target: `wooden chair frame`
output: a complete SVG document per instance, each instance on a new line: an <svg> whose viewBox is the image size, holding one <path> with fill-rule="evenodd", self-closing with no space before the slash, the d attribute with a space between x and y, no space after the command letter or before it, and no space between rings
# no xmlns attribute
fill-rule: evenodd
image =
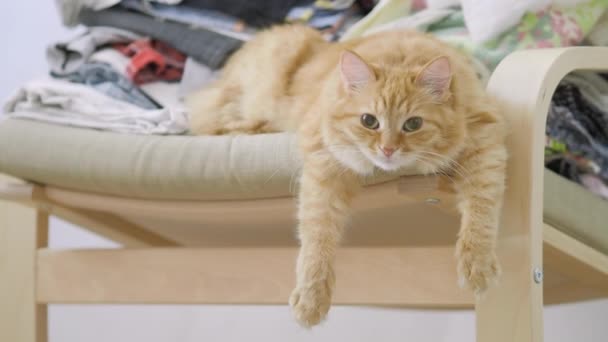
<svg viewBox="0 0 608 342"><path fill-rule="evenodd" d="M270 225L279 222L293 224L293 198L237 201L158 201L123 198L74 191L29 183L1 175L0 182L0 336L0 341L23 342L45 342L47 338L47 303L164 303L285 304L293 284L294 262L297 249L294 241L272 241L252 233L248 227ZM370 218L383 222L374 210L397 203L400 211L412 206L432 206L434 211L451 216L449 238L441 240L437 231L422 233L425 242L411 245L371 244L360 243L342 248L337 257L337 286L334 304L379 305L442 308L475 307L477 319L477 340L483 342L538 342L543 340L542 301L548 304L583 300L608 296L608 256L543 223L543 170L545 123L551 96L559 81L569 72L580 69L608 69L608 48L575 48L527 51L511 54L494 72L488 86L489 91L505 104L510 125L508 183L498 248L503 270L500 283L476 304L470 294L457 288L453 252L453 239L459 218L453 213L453 195L435 177L407 177L366 188L362 196L366 205L358 205L362 219ZM48 215L54 215L121 243L126 248L103 250L51 250L47 248ZM188 236L178 240L170 231L155 230L145 223L168 218L173 222L207 225L221 224L234 230L215 235L215 242L206 244L188 243ZM409 221L424 225L429 216L413 212ZM250 241L246 246L230 243L238 232Z"/></svg>

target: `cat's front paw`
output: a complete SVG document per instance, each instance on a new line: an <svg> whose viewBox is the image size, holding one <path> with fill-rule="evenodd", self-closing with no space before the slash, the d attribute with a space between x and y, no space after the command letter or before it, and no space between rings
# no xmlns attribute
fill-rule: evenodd
<svg viewBox="0 0 608 342"><path fill-rule="evenodd" d="M324 279L301 285L296 286L292 293L289 301L296 319L300 324L306 327L311 327L321 322L325 317L329 310L331 302L331 296L333 285L333 278L330 276Z"/></svg>
<svg viewBox="0 0 608 342"><path fill-rule="evenodd" d="M462 287L471 289L478 298L481 297L488 287L496 282L500 274L500 267L494 251L492 247L481 244L475 244L465 238L461 238L458 242L456 248L456 255L458 263L457 268L459 284Z"/></svg>

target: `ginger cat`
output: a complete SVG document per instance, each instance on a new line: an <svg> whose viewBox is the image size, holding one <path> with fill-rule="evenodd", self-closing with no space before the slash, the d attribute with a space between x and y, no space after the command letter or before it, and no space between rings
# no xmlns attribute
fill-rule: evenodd
<svg viewBox="0 0 608 342"><path fill-rule="evenodd" d="M377 170L393 171L414 163L422 172L448 174L458 192L462 217L456 252L458 274L462 284L480 295L499 274L495 245L504 188L507 153L504 144L506 129L498 107L485 93L466 57L433 37L412 31L389 32L339 43L328 43L315 30L298 26L281 26L262 32L230 58L220 79L190 99L191 131L197 134L247 134L282 131L297 132L303 163L299 195L298 230L301 247L297 263L297 284L289 300L298 322L309 327L320 322L328 312L335 281L333 259L348 218L350 205L360 186L360 178Z"/></svg>

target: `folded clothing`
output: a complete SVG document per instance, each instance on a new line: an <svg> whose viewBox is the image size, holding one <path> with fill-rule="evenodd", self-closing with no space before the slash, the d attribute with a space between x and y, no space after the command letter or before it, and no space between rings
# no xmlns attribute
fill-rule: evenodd
<svg viewBox="0 0 608 342"><path fill-rule="evenodd" d="M317 0L310 4L302 6L298 6L291 8L286 17L287 23L296 23L305 24L311 27L322 31L326 39L331 41L337 39L342 28L346 23L347 19L357 11L358 7L353 0L332 1L322 0Z"/></svg>
<svg viewBox="0 0 608 342"><path fill-rule="evenodd" d="M546 8L551 2L551 0L526 0L522 1L502 0L483 1L473 0L428 0L427 7L433 9L460 6L462 9L467 29L473 42L480 43L487 41L496 37L518 23L526 12L534 12Z"/></svg>
<svg viewBox="0 0 608 342"><path fill-rule="evenodd" d="M47 47L46 54L48 64L51 72L58 75L67 74L74 72L92 56L99 48L112 43L127 43L142 38L142 36L133 32L112 27L98 27L89 27L86 32L70 40L56 43Z"/></svg>
<svg viewBox="0 0 608 342"><path fill-rule="evenodd" d="M370 13L351 27L341 36L340 40L346 40L360 37L368 33L373 29L377 27L391 22L407 16L410 14L412 9L417 9L426 5L423 1L412 1L414 2L398 0L380 0L377 5L374 6Z"/></svg>
<svg viewBox="0 0 608 342"><path fill-rule="evenodd" d="M608 2L604 0L592 0L572 6L561 6L557 3L541 11L525 13L519 22L496 38L483 43L475 42L471 37L467 28L463 11L458 8L443 8L441 13L435 8L414 7L419 10L412 12L413 6L408 9L403 9L403 2L399 0L383 0L360 24L356 25L342 37L348 39L366 35L383 30L392 30L404 27L398 21L415 22L420 24L419 30L425 31L473 56L482 62L491 72L503 58L514 51L535 48L565 47L581 44L586 36L608 7ZM399 10L406 13L397 14Z"/></svg>
<svg viewBox="0 0 608 342"><path fill-rule="evenodd" d="M128 57L125 56L121 53L110 46L108 46L98 50L93 54L90 57L87 62L98 62L107 64L111 66L117 72L126 77L128 77L126 71L130 61Z"/></svg>
<svg viewBox="0 0 608 342"><path fill-rule="evenodd" d="M240 40L249 40L256 33L256 29L249 25L241 19L218 11L201 8L196 8L181 4L178 6L154 3L149 2L145 0L122 0L120 6L151 16L160 20L170 20L195 27L199 27L225 35Z"/></svg>
<svg viewBox="0 0 608 342"><path fill-rule="evenodd" d="M172 82L181 80L186 57L183 53L160 41L145 38L128 43L119 43L113 44L113 47L124 55L131 58L126 70L130 80L137 84L147 83L160 80Z"/></svg>
<svg viewBox="0 0 608 342"><path fill-rule="evenodd" d="M295 6L311 4L312 0L145 0L145 6L150 10L168 9L165 14L172 16L177 15L182 18L187 15L179 7L198 10L220 12L230 16L238 18L250 25L260 28L283 22L289 10ZM68 26L74 26L80 22L80 16L83 11L101 11L116 5L121 4L122 0L56 0L64 24ZM352 2L352 0L324 0L323 2L335 6L345 2ZM361 1L365 9L370 7L369 0ZM127 6L133 5L133 1L127 0L131 3Z"/></svg>
<svg viewBox="0 0 608 342"><path fill-rule="evenodd" d="M591 71L583 71L570 74L564 78L554 93L548 115L546 130L545 163L546 167L566 178L582 185L595 194L608 199L608 81Z"/></svg>
<svg viewBox="0 0 608 342"><path fill-rule="evenodd" d="M552 107L549 113L546 131L548 136L563 143L569 152L587 159L596 166L587 171L596 171L603 178L608 180L608 114L595 107L583 98L579 89L565 80L558 86L552 100Z"/></svg>
<svg viewBox="0 0 608 342"><path fill-rule="evenodd" d="M181 84L183 80L179 84L160 81L146 83L138 86L134 84L128 79L127 70L130 60L121 53L110 46L98 50L92 54L87 63L101 63L111 66L113 70L107 71L118 73L123 80L119 82L124 88L129 90L128 93L133 94L130 90L141 91L142 94L159 108L166 107L176 107L183 106L180 94ZM153 108L150 106L142 106L142 105L124 98L116 97L118 99L133 103L143 108ZM211 73L217 73L205 66L204 66ZM203 65L195 61L196 65ZM184 71L186 71L186 67L188 63L186 63ZM191 69L190 74L193 74ZM194 60L190 58L187 60ZM101 89L95 88L99 91Z"/></svg>
<svg viewBox="0 0 608 342"><path fill-rule="evenodd" d="M100 10L112 7L120 3L122 0L55 0L59 10L64 25L70 27L75 26L79 23L78 18L81 11L85 9L96 10ZM183 0L147 0L145 1L174 5L179 3Z"/></svg>
<svg viewBox="0 0 608 342"><path fill-rule="evenodd" d="M10 118L23 118L64 125L96 129L133 134L181 134L188 130L188 122L184 108L144 109L130 103L114 99L92 88L82 85L59 80L46 80L30 82L18 90L16 94L4 105L3 112Z"/></svg>
<svg viewBox="0 0 608 342"><path fill-rule="evenodd" d="M503 33L514 27L519 23L526 13L531 12L536 12L548 10L553 5L570 8L589 1L590 0L521 0L517 1L507 0L494 0L490 1L468 0L426 0L427 8L436 9L451 7L461 7L464 17L465 23L472 41L475 43L482 43L497 38Z"/></svg>
<svg viewBox="0 0 608 342"><path fill-rule="evenodd" d="M218 11L242 19L248 24L257 27L267 27L278 23L282 23L290 9L299 5L306 5L310 4L311 0L183 0L180 4L188 7L201 9Z"/></svg>
<svg viewBox="0 0 608 342"><path fill-rule="evenodd" d="M172 47L201 62L213 69L219 69L230 55L242 45L242 41L199 27L193 28L187 25L174 22L165 22L161 24L154 18L143 14L132 12L119 7L115 7L101 11L83 10L80 14L80 22L87 26L110 26L139 33L139 34L169 43Z"/></svg>
<svg viewBox="0 0 608 342"><path fill-rule="evenodd" d="M75 83L86 85L108 96L117 100L124 101L145 109L157 109L161 107L158 103L149 97L136 86L108 64L97 62L89 62L82 65L79 69L72 73L65 75L53 75L56 77Z"/></svg>

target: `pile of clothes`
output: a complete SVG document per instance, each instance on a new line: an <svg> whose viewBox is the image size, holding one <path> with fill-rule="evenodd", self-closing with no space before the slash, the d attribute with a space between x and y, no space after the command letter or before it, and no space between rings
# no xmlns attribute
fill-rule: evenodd
<svg viewBox="0 0 608 342"><path fill-rule="evenodd" d="M347 40L389 30L414 29L430 33L468 54L482 81L486 81L502 59L516 50L581 45L608 45L608 0L496 0L490 1L458 0L56 0L65 26L85 26L87 31L69 40L52 44L47 49L50 77L25 84L5 106L3 111L10 117L19 117L75 126L138 134L186 134L189 121L181 99L215 79L229 56L260 30L280 23L299 23L318 29L328 41ZM594 192L608 199L608 82L605 75L586 72L567 76L553 98L547 129L546 161L549 168L587 187Z"/></svg>
<svg viewBox="0 0 608 342"><path fill-rule="evenodd" d="M600 74L589 71L581 71L569 75L561 82L553 96L547 122L546 132L545 163L547 168L569 179L582 185L592 192L608 200L608 74Z"/></svg>
<svg viewBox="0 0 608 342"><path fill-rule="evenodd" d="M39 120L61 124L135 134L185 134L188 129L187 115L182 101L184 97L214 80L229 56L258 31L272 25L287 23L305 24L319 30L330 41L335 40L373 8L375 2L371 0L251 0L57 0L63 21L68 26L84 26L86 31L69 40L51 44L46 51L50 77L34 81L22 86L3 108L7 116Z"/></svg>
<svg viewBox="0 0 608 342"><path fill-rule="evenodd" d="M342 39L349 39L384 31L400 29L414 29L429 33L459 49L470 57L483 81L487 81L491 73L502 59L512 52L525 49L563 47L582 45L608 45L608 36L600 34L607 31L608 25L605 13L608 8L608 0L524 0L515 2L508 0L479 1L475 0L386 0L380 2L373 11L344 34Z"/></svg>

